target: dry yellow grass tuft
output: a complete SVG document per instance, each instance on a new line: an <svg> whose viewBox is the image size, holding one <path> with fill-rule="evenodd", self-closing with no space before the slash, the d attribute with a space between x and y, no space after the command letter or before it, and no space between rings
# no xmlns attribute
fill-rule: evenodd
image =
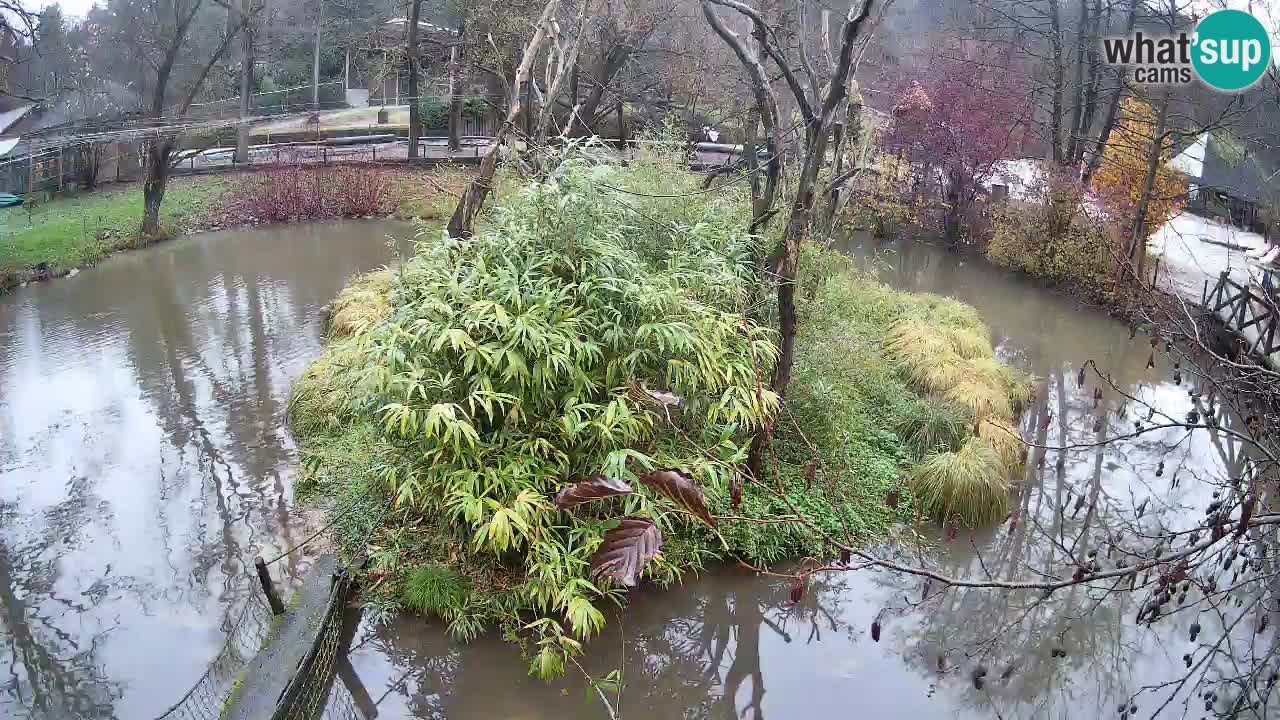
<svg viewBox="0 0 1280 720"><path fill-rule="evenodd" d="M1017 428L1010 423L996 419L988 419L978 424L978 437L987 443L996 453L1008 473L1014 473L1023 466L1027 453L1027 447L1023 441Z"/></svg>
<svg viewBox="0 0 1280 720"><path fill-rule="evenodd" d="M913 489L922 509L937 518L947 521L957 519L969 528L989 525L1001 520L1008 514L1009 496L1008 474L996 451L982 439L971 437L958 451L938 453L930 456L918 466L913 478Z"/></svg>
<svg viewBox="0 0 1280 720"><path fill-rule="evenodd" d="M945 400L965 409L974 417L980 420L991 419L1011 419L1013 412L1006 389L993 383L987 378L965 374L964 378L942 393Z"/></svg>
<svg viewBox="0 0 1280 720"><path fill-rule="evenodd" d="M328 330L332 337L344 337L362 334L371 328L380 324L390 317L392 310L388 297L393 279L391 271L383 270L367 274L359 278L340 293L334 302L332 319Z"/></svg>
<svg viewBox="0 0 1280 720"><path fill-rule="evenodd" d="M941 330L951 349L959 356L966 359L992 359L993 355L990 338L981 330L956 327L949 327Z"/></svg>
<svg viewBox="0 0 1280 720"><path fill-rule="evenodd" d="M1014 425L1015 415L1031 400L1032 386L1028 376L996 360L987 329L971 310L943 298L926 296L919 301L921 314L909 311L884 340L884 349L908 382L922 393L941 399L948 406L964 411L971 423L963 433L969 437L953 452L936 452L926 457L916 469L916 490L925 511L943 520L958 515L964 523L974 526L996 521L1006 513L1009 480L1025 461L1026 449Z"/></svg>

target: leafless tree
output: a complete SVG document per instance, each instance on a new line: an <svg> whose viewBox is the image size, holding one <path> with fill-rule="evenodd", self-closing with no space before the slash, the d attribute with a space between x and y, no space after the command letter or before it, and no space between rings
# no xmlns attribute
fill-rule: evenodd
<svg viewBox="0 0 1280 720"><path fill-rule="evenodd" d="M559 0L548 0L523 51L521 60L514 73L514 80L509 91L506 116L482 159L477 176L468 185L454 210L448 225L448 232L454 238L468 238L473 233L475 218L483 207L492 189L499 155L506 140L514 136L516 123L524 109L520 90L531 78L532 71L542 46L552 32L555 16L559 6Z"/></svg>
<svg viewBox="0 0 1280 720"><path fill-rule="evenodd" d="M836 35L838 50L834 53L827 77L820 77L809 56L811 42L803 13L800 19L800 40L797 44L798 65L782 40L780 32L757 8L737 0L703 0L704 14L713 28L739 59L749 79L756 102L756 110L773 145L764 193L754 209L753 230L758 230L772 211L774 191L781 169L778 106L766 71L766 62L782 76L791 101L797 106L804 130L803 150L787 223L765 273L777 284L777 306L780 334L780 350L771 381L773 390L783 398L790 381L797 328L796 280L801 247L815 225L818 199L831 195L818 189L818 177L827 161L827 149L837 118L847 117L847 102L862 30L872 11L872 0L853 3ZM718 18L715 6L729 9L750 21L753 42L759 46L763 58ZM749 466L753 475L759 476L765 446L773 430L769 425L754 438Z"/></svg>
<svg viewBox="0 0 1280 720"><path fill-rule="evenodd" d="M160 0L141 2L119 0L113 7L123 23L116 38L146 69L144 83L150 90L150 99L145 115L157 129L154 137L149 140L145 151L144 210L141 229L144 236L154 236L160 232L159 213L178 144L179 132L165 132L164 126L186 117L211 71L226 54L233 40L248 20L237 5L224 5L225 11L231 15L219 37L207 38L197 32L197 20L204 11L210 11L214 4L205 0ZM201 28L219 27L206 23Z"/></svg>

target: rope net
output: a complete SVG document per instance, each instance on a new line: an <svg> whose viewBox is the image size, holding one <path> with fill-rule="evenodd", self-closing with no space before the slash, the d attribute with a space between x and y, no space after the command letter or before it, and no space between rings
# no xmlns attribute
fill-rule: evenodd
<svg viewBox="0 0 1280 720"><path fill-rule="evenodd" d="M228 634L225 643L204 674L184 697L156 720L219 720L228 699L232 694L237 680L246 666L263 645L270 631L273 615L262 593L254 592Z"/></svg>

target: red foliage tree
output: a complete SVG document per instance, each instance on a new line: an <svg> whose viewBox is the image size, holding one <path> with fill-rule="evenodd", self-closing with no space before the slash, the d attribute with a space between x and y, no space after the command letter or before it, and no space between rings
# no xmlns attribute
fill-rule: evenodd
<svg viewBox="0 0 1280 720"><path fill-rule="evenodd" d="M885 151L911 166L913 178L912 201L928 197L933 186L941 189L942 225L947 243L960 243L977 198L1001 160L1009 158L1021 139L1032 105L1021 76L1001 53L989 46L976 43L961 43L935 54L926 68L905 80L897 89L892 121L881 143Z"/></svg>

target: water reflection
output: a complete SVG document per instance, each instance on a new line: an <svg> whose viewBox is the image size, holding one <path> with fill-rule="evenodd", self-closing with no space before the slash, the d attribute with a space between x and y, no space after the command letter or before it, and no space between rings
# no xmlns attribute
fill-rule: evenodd
<svg viewBox="0 0 1280 720"><path fill-rule="evenodd" d="M319 350L319 313L353 273L387 262L386 232L410 236L405 226L385 223L340 223L201 235L113 258L76 277L22 289L0 299L0 625L0 716L148 718L169 705L202 673L247 591L244 566L256 553L271 554L303 536L307 519L291 509L290 466L295 453L283 422L290 382ZM310 560L292 555L284 572L297 578Z"/></svg>
<svg viewBox="0 0 1280 720"><path fill-rule="evenodd" d="M1002 355L1044 377L1040 402L1024 419L1024 435L1038 445L1079 446L1069 451L1034 449L1009 523L966 543L943 544L935 561L948 576L1026 580L1047 567L1068 578L1076 565L1095 557L1105 568L1133 562L1134 536L1158 537L1162 532L1195 526L1219 484L1208 481L1241 473L1249 455L1235 439L1215 430L1189 435L1175 427L1102 446L1087 446L1152 421L1152 407L1177 419L1194 408L1204 413L1193 377L1180 378L1165 360L1147 368L1151 347L1144 336L1131 337L1129 328L979 262L911 244L880 246L867 241L849 250L860 258L878 260L883 280L917 290L936 282L942 291L976 306L995 332ZM1118 582L1110 588L1075 586L1046 598L1040 593L975 590L949 591L914 615L935 650L969 669L981 664L1009 677L982 693L968 687L969 700L988 705L1005 717L1064 717L1084 711L1113 713L1128 694L1180 677L1182 653L1191 651L1185 628L1198 619L1210 635L1222 626L1221 618L1207 611L1188 611L1150 629L1134 622L1147 593L1116 592ZM882 574L879 581L902 592L919 585L914 580ZM1145 693L1140 704L1155 706L1169 697L1169 689ZM1240 429L1239 418L1217 409L1219 425ZM920 652L906 654L916 664L933 668ZM1078 370L1093 360L1080 383Z"/></svg>
<svg viewBox="0 0 1280 720"><path fill-rule="evenodd" d="M729 569L697 578L670 592L638 591L602 637L593 640L583 666L594 676L623 670L622 717L747 718L751 720L846 716L932 718L1073 718L1115 716L1119 703L1144 686L1154 686L1179 676L1190 623L1197 620L1212 637L1224 621L1211 612L1184 612L1148 628L1133 621L1145 596L1078 586L1053 593L950 589L893 573L864 571L824 578L793 608L786 583ZM1045 567L1068 575L1095 550L1098 561L1113 568L1126 553L1121 537L1133 529L1154 537L1163 528L1187 527L1198 519L1213 490L1205 479L1239 472L1248 454L1225 433L1200 432L1189 438L1175 428L1100 447L1096 440L1148 420L1148 402L1175 417L1203 404L1193 396L1195 377L1173 378L1167 363L1148 369L1148 340L1102 314L980 262L923 245L878 245L859 237L843 249L878 268L884 281L902 288L948 294L975 306L991 327L1001 357L1038 375L1043 392L1022 421L1023 436L1040 446L1081 446L1068 451L1035 449L1012 498L1013 516L996 529L931 539L932 548L899 547L904 560L929 563L947 576L1024 580ZM351 655L352 664L384 716L431 718L596 718L608 716L579 675L548 685L529 678L517 653L496 636L462 646L450 642L435 623L403 617L386 627L362 626ZM1139 708L1152 711L1172 690L1163 687L1140 696ZM878 616L884 624L880 642L872 641L868 629ZM1103 377L1088 369L1082 385L1077 372L1091 359ZM1232 428L1235 418L1220 415L1220 422ZM1184 695L1172 706L1182 715Z"/></svg>
<svg viewBox="0 0 1280 720"><path fill-rule="evenodd" d="M583 670L598 677L621 668L625 682L621 699L610 697L624 717L752 718L809 716L828 717L840 706L827 704L828 692L814 688L807 711L795 707L797 683L839 682L853 667L820 667L823 645L855 642L851 597L838 591L838 579L822 578L799 605L791 604L786 582L762 582L751 574L734 572L703 579L676 592L639 591L625 612L613 618L605 634L594 641ZM431 718L598 718L608 714L580 672L550 685L528 677L526 665L500 637L487 636L466 647L453 645L435 628L413 618L403 618L381 627L367 622L358 632L351 658L355 670L377 703L380 716ZM781 688L782 706L772 703L774 685ZM775 666L783 653L790 661Z"/></svg>

